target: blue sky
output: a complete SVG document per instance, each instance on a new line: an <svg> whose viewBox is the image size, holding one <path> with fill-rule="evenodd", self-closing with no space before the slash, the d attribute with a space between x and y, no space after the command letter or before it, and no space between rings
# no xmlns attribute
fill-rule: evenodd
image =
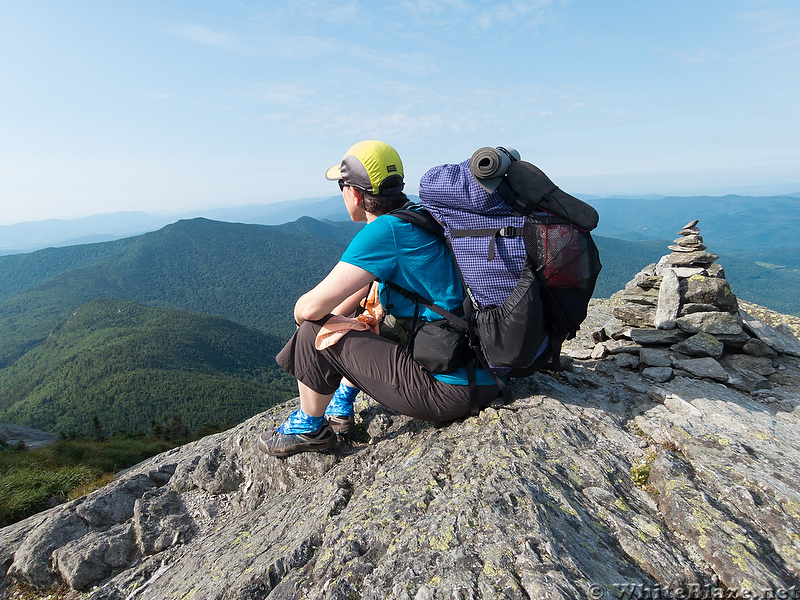
<svg viewBox="0 0 800 600"><path fill-rule="evenodd" d="M800 192L800 4L795 0L594 1L542 0L499 2L444 0L261 2L249 1L0 1L0 224L130 210L162 213L332 195L339 190L322 175L356 140L381 139L395 146L405 161L407 191L415 193L420 176L432 165L465 160L480 146L512 145L568 192L578 195Z"/></svg>

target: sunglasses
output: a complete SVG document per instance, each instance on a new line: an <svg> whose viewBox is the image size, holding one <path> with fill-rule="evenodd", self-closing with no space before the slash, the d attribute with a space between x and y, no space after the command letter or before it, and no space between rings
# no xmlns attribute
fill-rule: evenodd
<svg viewBox="0 0 800 600"><path fill-rule="evenodd" d="M341 192L346 187L351 187L359 190L360 191L364 192L365 190L359 186L346 182L342 179L338 179L338 184Z"/></svg>

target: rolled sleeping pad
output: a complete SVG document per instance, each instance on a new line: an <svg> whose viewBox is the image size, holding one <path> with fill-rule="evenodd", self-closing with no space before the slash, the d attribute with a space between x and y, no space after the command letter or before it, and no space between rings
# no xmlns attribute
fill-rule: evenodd
<svg viewBox="0 0 800 600"><path fill-rule="evenodd" d="M595 229L599 220L599 215L593 207L577 198L566 193L559 188L538 168L532 164L524 161L512 162L507 168L506 175L507 182L513 191L520 196L519 200L526 204L529 200L531 205L561 217L573 223L578 227L587 231Z"/></svg>
<svg viewBox="0 0 800 600"><path fill-rule="evenodd" d="M472 174L481 186L491 193L495 191L502 180L503 177L514 160L519 160L520 155L514 148L504 148L504 149L488 147L483 147L474 152L470 160L470 170Z"/></svg>

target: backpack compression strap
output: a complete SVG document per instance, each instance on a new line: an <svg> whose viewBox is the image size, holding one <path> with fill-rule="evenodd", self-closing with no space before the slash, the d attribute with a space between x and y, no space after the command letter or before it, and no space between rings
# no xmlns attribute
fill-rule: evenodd
<svg viewBox="0 0 800 600"><path fill-rule="evenodd" d="M428 308L448 321L453 325L465 331L469 329L467 321L440 307L424 297L414 292L408 290L392 282L387 282L385 284L405 297Z"/></svg>
<svg viewBox="0 0 800 600"><path fill-rule="evenodd" d="M469 237L491 237L489 244L488 251L487 260L492 261L495 256L495 240L499 237L515 237L523 235L523 227L506 226L501 228L449 229L449 233L452 238Z"/></svg>
<svg viewBox="0 0 800 600"><path fill-rule="evenodd" d="M391 212L390 214L420 227L439 236L444 236L444 230L442 226L429 212L413 202L408 202L401 208ZM449 234L451 238L470 237L491 237L488 252L488 261L494 260L495 255L495 238L500 237L515 237L523 235L523 228L511 226L496 228L449 229Z"/></svg>

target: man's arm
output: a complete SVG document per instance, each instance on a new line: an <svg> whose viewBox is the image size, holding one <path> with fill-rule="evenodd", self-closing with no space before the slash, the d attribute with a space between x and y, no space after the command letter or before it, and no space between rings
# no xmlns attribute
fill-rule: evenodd
<svg viewBox="0 0 800 600"><path fill-rule="evenodd" d="M297 324L301 324L304 320L317 320L329 314L347 300L352 300L355 295L363 290L375 279L374 275L359 267L340 261L332 270L318 285L298 299L294 309L294 317Z"/></svg>

